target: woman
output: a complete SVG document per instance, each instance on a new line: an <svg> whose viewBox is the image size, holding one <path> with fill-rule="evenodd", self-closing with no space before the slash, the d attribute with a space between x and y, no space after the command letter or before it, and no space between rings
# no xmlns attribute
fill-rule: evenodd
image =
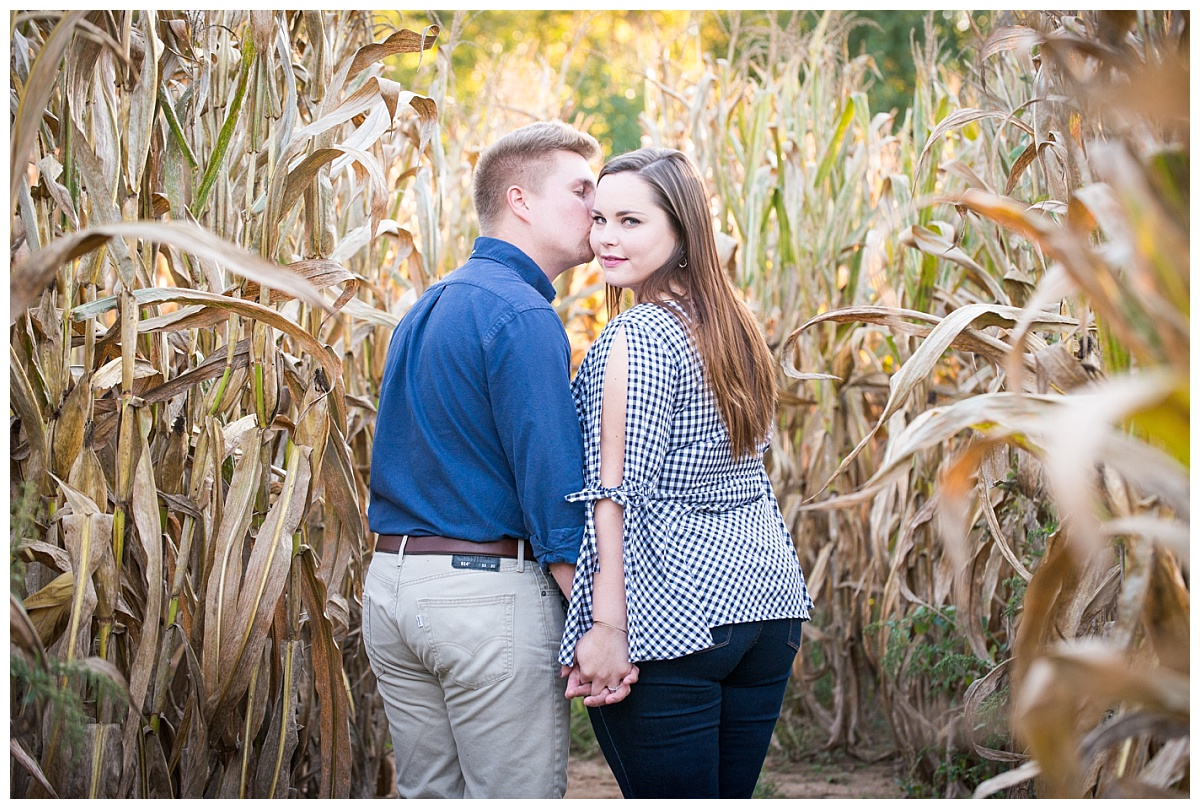
<svg viewBox="0 0 1200 809"><path fill-rule="evenodd" d="M774 365L756 323L719 264L706 191L694 165L678 150L644 149L612 159L599 174L590 243L606 275L610 313L618 310L622 289L633 290L636 305L612 319L589 351L572 386L585 437L585 490L568 497L592 503L559 656L569 681L567 697L584 696L598 741L625 797L750 797L765 759L811 600L763 464L776 398Z"/></svg>

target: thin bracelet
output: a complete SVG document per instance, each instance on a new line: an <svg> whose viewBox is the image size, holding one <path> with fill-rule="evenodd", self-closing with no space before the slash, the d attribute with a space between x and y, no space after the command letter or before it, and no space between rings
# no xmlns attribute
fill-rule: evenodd
<svg viewBox="0 0 1200 809"><path fill-rule="evenodd" d="M607 627L615 630L620 632L624 634L628 634L627 630L615 625L606 622L593 619L593 625L598 625Z"/></svg>

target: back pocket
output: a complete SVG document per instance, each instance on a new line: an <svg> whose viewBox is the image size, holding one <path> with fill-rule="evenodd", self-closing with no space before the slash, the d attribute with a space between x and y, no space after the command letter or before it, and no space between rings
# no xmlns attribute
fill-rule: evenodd
<svg viewBox="0 0 1200 809"><path fill-rule="evenodd" d="M513 672L513 636L515 595L511 593L484 597L436 599L418 599L417 603L422 627L429 638L436 673L463 688L478 689L510 678Z"/></svg>
<svg viewBox="0 0 1200 809"><path fill-rule="evenodd" d="M788 646L798 653L801 646L802 629L804 621L798 617L789 619L789 636L787 642Z"/></svg>

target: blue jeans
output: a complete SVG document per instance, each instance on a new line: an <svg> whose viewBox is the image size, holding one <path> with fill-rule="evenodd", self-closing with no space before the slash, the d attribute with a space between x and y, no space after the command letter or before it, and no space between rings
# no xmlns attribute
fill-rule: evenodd
<svg viewBox="0 0 1200 809"><path fill-rule="evenodd" d="M618 704L588 710L597 740L625 798L750 798L760 773L780 711L790 671L800 644L802 621L796 618L725 625L711 629L715 646L677 659L639 662L640 675L629 696Z"/></svg>

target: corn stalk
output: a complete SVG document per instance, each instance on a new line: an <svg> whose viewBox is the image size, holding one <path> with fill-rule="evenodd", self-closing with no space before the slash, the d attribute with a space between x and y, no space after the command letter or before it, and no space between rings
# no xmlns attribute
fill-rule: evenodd
<svg viewBox="0 0 1200 809"><path fill-rule="evenodd" d="M824 511L910 497L915 473L938 470L920 526L904 526L884 592L880 640L893 667L883 682L893 729L911 761L936 748L964 748L993 761L1021 765L971 787L979 797L1010 788L1049 797L1181 794L1186 789L1188 701L1188 347L1187 116L1180 92L1188 85L1175 14L1101 12L1076 16L1032 14L995 28L981 46L977 106L951 111L931 129L916 170L943 176L921 208L955 212L947 219L905 229L899 241L938 263L937 312L920 308L838 309L812 318L789 336L789 345L801 344L818 322L867 323L923 340L889 377L887 402L870 431L842 460L830 481L842 476L873 436L887 432L886 450L868 480L810 507ZM925 662L916 641L941 645L957 634L983 669L938 719L904 680ZM923 381L960 377L965 362L949 348L972 354L970 382L987 386L922 409ZM964 128L1001 160L971 165ZM921 586L922 548L932 561L938 536L944 550L929 586ZM955 137L956 158L935 164L935 143Z"/></svg>
<svg viewBox="0 0 1200 809"><path fill-rule="evenodd" d="M396 176L430 168L426 146L436 133L437 104L384 75L384 59L419 61L439 32L398 30L377 38L371 16L337 12L12 12L13 145L10 370L14 419L11 492L31 517L13 524L14 624L34 631L13 634L23 676L14 679L14 797L374 797L387 730L356 627L368 533L364 505L378 355L404 292L374 284L375 267L396 259L403 195L391 191Z"/></svg>
<svg viewBox="0 0 1200 809"><path fill-rule="evenodd" d="M705 166L732 255L730 270L758 312L787 378L769 469L818 606L795 676L799 711L825 731L824 745L871 752L877 703L914 782L947 797L1000 790L1053 795L1177 789L1182 765L1177 671L1147 655L1145 637L1186 627L1186 572L1187 312L1186 150L1186 119L1178 15L998 15L966 77L948 72L932 27L914 51L918 89L903 121L867 107L870 57L849 58L843 43L852 21L831 12L782 28L731 14L731 36L758 44L692 72L677 69L669 50L647 75L647 135L654 143L688 150ZM1141 687L1076 694L1054 713L1043 710L1082 667L1111 673L1116 660L1151 669L1173 696L1151 699ZM1107 657L1054 646L1055 638L1109 641ZM1122 732L1100 728L1081 739L1105 709L1128 712ZM1109 71L1146 92L1119 97ZM1111 132L1147 147L1138 154L1121 150ZM1107 375L1137 369L1137 385Z"/></svg>

